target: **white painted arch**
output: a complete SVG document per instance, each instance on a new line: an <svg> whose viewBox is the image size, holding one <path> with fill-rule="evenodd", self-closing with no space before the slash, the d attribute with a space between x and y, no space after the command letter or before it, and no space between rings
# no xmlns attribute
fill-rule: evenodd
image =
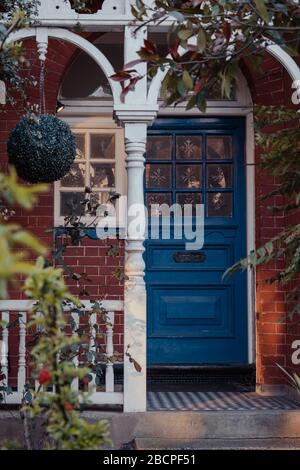
<svg viewBox="0 0 300 470"><path fill-rule="evenodd" d="M9 35L9 42L13 42L20 41L34 37L38 38L42 32L44 40L47 44L48 37L65 41L76 46L89 55L98 65L106 76L111 88L115 104L120 104L121 88L119 83L114 81L110 78L115 72L113 67L105 55L93 44L86 39L66 29L58 28L44 28L39 27L35 28L21 29Z"/></svg>

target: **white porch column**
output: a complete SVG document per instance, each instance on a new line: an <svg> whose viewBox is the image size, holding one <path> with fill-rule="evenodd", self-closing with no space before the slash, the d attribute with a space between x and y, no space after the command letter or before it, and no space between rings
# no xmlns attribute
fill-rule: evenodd
<svg viewBox="0 0 300 470"><path fill-rule="evenodd" d="M145 265L143 258L145 234L143 228L145 224L144 199L144 171L147 130L147 125L152 122L157 112L156 104L149 106L147 102L147 65L143 63L134 67L143 78L137 84L134 90L129 92L125 98L125 103L115 105L114 109L117 119L124 127L127 170L127 233L125 257L125 272L126 276L124 297L124 412L131 412L146 411L146 338L146 292L144 279ZM137 35L132 34L136 27L126 26L124 34L124 64L138 58L137 52L143 44L147 33L146 29L142 28Z"/></svg>
<svg viewBox="0 0 300 470"><path fill-rule="evenodd" d="M145 234L143 229L145 225L144 198L144 171L147 130L148 123L152 121L156 114L156 110L147 110L145 106L143 111L134 107L126 111L121 105L121 109L115 111L119 121L124 125L125 135L125 143L127 170L127 236L125 250L125 271L126 275L124 297L124 412L146 411L146 342L147 338L146 329L146 293L144 277L145 265L143 257ZM134 363L130 361L131 357L141 367L141 371L136 370Z"/></svg>

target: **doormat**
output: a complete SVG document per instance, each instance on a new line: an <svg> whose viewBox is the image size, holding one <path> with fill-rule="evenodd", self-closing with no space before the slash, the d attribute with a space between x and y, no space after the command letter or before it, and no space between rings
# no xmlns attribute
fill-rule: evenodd
<svg viewBox="0 0 300 470"><path fill-rule="evenodd" d="M208 392L186 391L158 391L154 392L148 392L147 397L147 411L228 411L235 410L239 411L248 410L300 410L300 404L286 397L262 396L252 392L245 393L243 392L216 392L212 391Z"/></svg>

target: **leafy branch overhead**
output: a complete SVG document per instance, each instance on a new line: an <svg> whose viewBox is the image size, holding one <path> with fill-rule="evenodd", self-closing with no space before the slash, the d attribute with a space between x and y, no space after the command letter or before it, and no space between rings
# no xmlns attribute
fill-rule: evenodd
<svg viewBox="0 0 300 470"><path fill-rule="evenodd" d="M276 1L253 0L248 2L217 0L211 2L196 0L185 1L163 0L155 0L152 7L147 6L143 0L137 0L132 7L132 12L136 19L136 31L144 24L160 24L168 18L173 20L167 35L167 51L147 38L139 52L140 60L148 63L148 75L152 79L160 69L168 71L162 85L162 97L168 106L183 101L187 101L187 109L198 107L201 111L205 111L207 97L217 85L223 97L229 98L235 79L237 70L241 59L255 67L259 67L263 58L266 45L271 42L281 45L290 55L295 55L298 44L300 28L300 7L297 2L290 0L282 2ZM122 100L134 88L138 80L142 78L134 68L139 60L125 65L124 69L117 71L111 78L122 83Z"/></svg>

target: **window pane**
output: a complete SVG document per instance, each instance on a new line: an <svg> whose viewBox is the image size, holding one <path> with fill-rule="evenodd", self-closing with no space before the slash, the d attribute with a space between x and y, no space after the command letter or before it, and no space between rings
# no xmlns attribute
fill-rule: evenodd
<svg viewBox="0 0 300 470"><path fill-rule="evenodd" d="M208 205L208 209L207 209L209 217L232 217L232 193L226 193L214 192L212 193L207 193Z"/></svg>
<svg viewBox="0 0 300 470"><path fill-rule="evenodd" d="M91 150L90 159L115 159L115 136L110 134L91 134Z"/></svg>
<svg viewBox="0 0 300 470"><path fill-rule="evenodd" d="M216 137L209 136L207 139L207 159L232 159L232 140L231 136L220 136Z"/></svg>
<svg viewBox="0 0 300 470"><path fill-rule="evenodd" d="M199 136L181 136L176 138L176 159L202 159L202 138Z"/></svg>
<svg viewBox="0 0 300 470"><path fill-rule="evenodd" d="M84 201L85 197L84 193L82 192L70 193L72 192L62 192L60 193L61 201L61 215L63 216L75 214L76 215L84 215L84 212L85 208L84 204L80 204L81 201Z"/></svg>
<svg viewBox="0 0 300 470"><path fill-rule="evenodd" d="M172 157L172 136L148 136L147 143L147 152L146 152L148 160L154 159L161 160L170 160Z"/></svg>
<svg viewBox="0 0 300 470"><path fill-rule="evenodd" d="M71 167L70 171L66 176L62 178L61 182L61 186L64 187L84 187L85 185L85 163L74 163Z"/></svg>
<svg viewBox="0 0 300 470"><path fill-rule="evenodd" d="M202 194L197 192L190 192L186 193L177 193L176 198L176 203L180 205L182 209L181 215L196 215L195 206L202 203Z"/></svg>
<svg viewBox="0 0 300 470"><path fill-rule="evenodd" d="M202 165L176 165L176 188L189 188L191 189L196 188L200 188L202 185Z"/></svg>
<svg viewBox="0 0 300 470"><path fill-rule="evenodd" d="M232 164L223 164L219 165L215 164L208 164L207 167L207 188L227 188L232 186Z"/></svg>
<svg viewBox="0 0 300 470"><path fill-rule="evenodd" d="M146 186L149 188L170 188L172 180L171 173L171 165L151 164L146 164Z"/></svg>
<svg viewBox="0 0 300 470"><path fill-rule="evenodd" d="M115 169L114 164L92 163L90 165L90 177L91 187L104 188L110 188L115 187Z"/></svg>
<svg viewBox="0 0 300 470"><path fill-rule="evenodd" d="M85 135L83 134L73 134L75 135L76 147L76 159L84 159L86 158L85 151Z"/></svg>
<svg viewBox="0 0 300 470"><path fill-rule="evenodd" d="M157 213L156 208L155 211L153 207L151 211L151 206L154 205L159 205L166 204L170 206L171 206L171 193L148 193L146 197L146 202L148 210L148 214L150 217L151 213L155 215L159 215L161 212L159 209Z"/></svg>

